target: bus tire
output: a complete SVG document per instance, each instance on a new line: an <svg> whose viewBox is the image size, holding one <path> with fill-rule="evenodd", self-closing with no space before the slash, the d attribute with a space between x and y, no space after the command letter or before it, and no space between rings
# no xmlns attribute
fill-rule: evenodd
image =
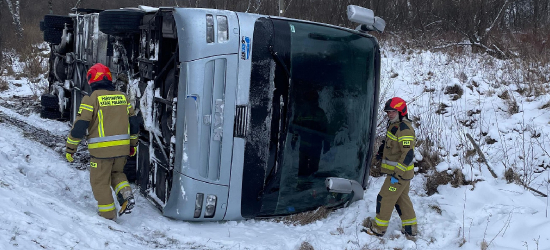
<svg viewBox="0 0 550 250"><path fill-rule="evenodd" d="M110 9L99 13L99 21L98 23L100 31L106 34L113 35L123 35L137 33L141 32L139 26L141 25L142 19L145 13L143 11L135 9Z"/></svg>
<svg viewBox="0 0 550 250"><path fill-rule="evenodd" d="M41 106L48 109L59 109L59 101L57 96L50 94L45 94L41 96Z"/></svg>
<svg viewBox="0 0 550 250"><path fill-rule="evenodd" d="M65 24L73 24L73 20L72 18L68 16L54 15L45 15L43 21L44 25L44 30L52 29L56 29L61 30L65 28Z"/></svg>
<svg viewBox="0 0 550 250"><path fill-rule="evenodd" d="M53 44L60 44L62 39L63 31L62 29L53 28L49 28L47 26L43 32L43 35L44 41Z"/></svg>
<svg viewBox="0 0 550 250"><path fill-rule="evenodd" d="M46 108L42 108L40 115L41 118L50 119L59 119L61 118L61 114L58 110L54 110Z"/></svg>

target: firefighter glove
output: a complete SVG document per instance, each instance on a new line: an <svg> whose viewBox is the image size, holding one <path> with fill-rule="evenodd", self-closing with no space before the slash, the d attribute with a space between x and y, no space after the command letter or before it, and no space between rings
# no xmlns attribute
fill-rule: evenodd
<svg viewBox="0 0 550 250"><path fill-rule="evenodd" d="M74 161L73 154L69 153L66 153L66 158L68 162L72 163Z"/></svg>
<svg viewBox="0 0 550 250"><path fill-rule="evenodd" d="M137 151L137 147L130 147L130 152L129 156L133 157L134 156L135 156Z"/></svg>
<svg viewBox="0 0 550 250"><path fill-rule="evenodd" d="M391 184L395 184L399 182L399 181L396 177L392 176L391 177L391 181L390 179Z"/></svg>

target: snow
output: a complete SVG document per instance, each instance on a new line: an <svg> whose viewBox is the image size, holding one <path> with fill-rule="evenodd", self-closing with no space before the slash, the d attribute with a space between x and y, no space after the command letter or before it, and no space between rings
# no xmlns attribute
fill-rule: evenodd
<svg viewBox="0 0 550 250"><path fill-rule="evenodd" d="M97 204L92 195L88 170L80 170L65 161L61 154L32 140L19 128L0 122L0 249L287 249L299 249L301 244L307 240L315 249L484 249L482 245L488 245L488 249L550 249L550 220L548 216L548 200L516 184L508 184L503 176L506 169L512 167L527 176L530 186L546 194L550 192L550 158L549 153L550 132L548 107L540 109L550 101L549 95L532 95L526 98L515 90L522 88L530 90L520 77L525 68L511 70L509 61L501 61L484 56L465 53L458 58L442 53L415 51L403 54L388 47L383 53L382 88L381 103L392 96L399 96L408 101L410 115L420 117L421 126L416 129L419 139L431 139L435 146L430 150L441 153L443 161L434 168L440 172L460 169L472 184L454 187L450 184L438 186L436 194L426 196L426 175L417 173L411 184L410 195L416 210L420 233L413 242L400 234L400 219L394 211L387 234L381 238L362 233L360 225L366 217L375 216L376 197L384 177L372 178L363 199L331 213L328 217L307 225L291 225L271 220L250 220L206 223L193 223L165 218L144 196L136 195L137 206L131 214L120 217L116 223L97 216ZM6 107L0 106L1 113L58 135L68 133L67 123L41 119L38 114L21 115ZM32 96L30 84L16 84L26 80L2 76L9 84L9 90L0 92L0 99L5 100L14 95ZM473 148L465 134L470 133L499 177L493 178L484 164L466 156L465 151ZM518 103L518 113L510 114L507 101L499 97L505 90ZM459 99L452 101L452 95L445 94L447 86L462 86L463 93ZM439 102L447 104L446 113L438 114ZM146 107L155 94L149 89L147 102L141 104ZM491 138L497 141L489 145L487 138ZM542 83L548 92L550 83ZM416 160L422 159L417 150ZM137 187L133 185L134 193L138 193Z"/></svg>

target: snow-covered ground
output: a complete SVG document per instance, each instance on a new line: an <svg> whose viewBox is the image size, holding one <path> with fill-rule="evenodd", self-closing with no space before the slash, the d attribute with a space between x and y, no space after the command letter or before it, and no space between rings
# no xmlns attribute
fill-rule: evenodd
<svg viewBox="0 0 550 250"><path fill-rule="evenodd" d="M304 241L317 249L550 249L550 219L548 215L548 199L535 194L516 184L508 184L504 177L505 168L511 167L528 176L524 179L532 187L545 194L549 194L550 164L550 125L550 96L546 94L527 97L520 95L518 89L528 87L519 71L512 70L506 62L467 53L458 57L451 57L443 53L419 52L405 53L388 49L383 52L382 88L384 92L381 102L392 96L399 96L410 102L409 108L411 115L420 118L420 126L417 130L419 140L429 140L435 143L431 151L441 153L443 162L435 167L440 171L462 170L467 180L475 184L454 188L450 184L439 186L435 195L426 196L426 176L418 173L411 184L411 197L416 209L420 233L413 242L400 234L400 219L394 211L388 232L380 238L362 233L360 225L366 217L375 215L375 200L384 178L372 178L364 199L332 213L326 218L304 226L297 226L266 220L253 220L207 223L193 223L173 220L162 216L159 211L142 196L137 195L137 207L132 214L121 216L117 222L105 220L98 216L88 177L88 171L78 169L66 162L59 151L35 142L18 126L0 121L0 249L293 249L299 249ZM67 123L41 119L36 113L27 116L15 113L5 105L13 95L32 96L32 89L10 77L4 77L10 84L9 90L0 93L0 115L15 118L56 135L65 135L69 128ZM493 178L484 164L475 160L479 157L466 154L473 148L465 133L471 134L499 178ZM457 84L464 93L455 101L445 88ZM518 113L510 114L508 107L511 99L516 100ZM509 91L507 100L502 98L503 91ZM548 81L542 89L550 90ZM448 106L442 111L440 102Z"/></svg>

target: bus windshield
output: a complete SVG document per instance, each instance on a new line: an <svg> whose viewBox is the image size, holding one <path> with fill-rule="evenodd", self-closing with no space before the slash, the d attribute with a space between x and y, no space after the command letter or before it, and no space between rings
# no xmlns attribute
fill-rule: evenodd
<svg viewBox="0 0 550 250"><path fill-rule="evenodd" d="M285 64L286 71L278 70L274 74L287 74L291 77L275 75L275 79L285 77L290 78L284 116L286 137L280 141L285 142L280 148L274 173L275 177L266 179L266 187L273 191L264 191L260 215L283 215L310 210L320 206L340 206L351 198L351 194L342 195L328 192L324 183L327 177L340 177L360 182L365 174L365 163L369 148L376 102L375 55L378 49L374 38L332 27L308 23L278 20L279 25L274 25L274 34L283 36L283 42L288 50L285 54L287 58L278 61Z"/></svg>

